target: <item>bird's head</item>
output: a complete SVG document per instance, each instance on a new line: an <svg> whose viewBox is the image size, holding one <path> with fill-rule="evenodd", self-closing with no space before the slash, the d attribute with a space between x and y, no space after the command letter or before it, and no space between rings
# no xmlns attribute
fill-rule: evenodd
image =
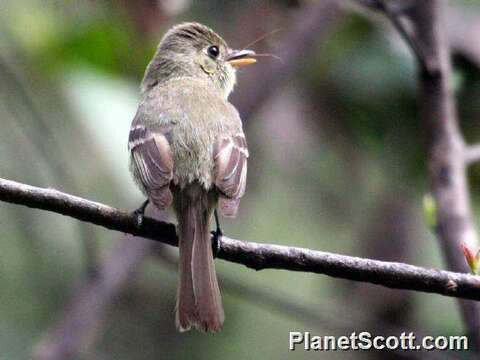
<svg viewBox="0 0 480 360"><path fill-rule="evenodd" d="M250 50L232 50L221 37L208 27L198 23L182 23L171 28L164 36L159 45L155 55L146 70L142 86L142 91L146 91L158 84L178 77L191 77L203 79L212 83L226 98L233 89L236 79L236 68L255 63L254 52Z"/></svg>

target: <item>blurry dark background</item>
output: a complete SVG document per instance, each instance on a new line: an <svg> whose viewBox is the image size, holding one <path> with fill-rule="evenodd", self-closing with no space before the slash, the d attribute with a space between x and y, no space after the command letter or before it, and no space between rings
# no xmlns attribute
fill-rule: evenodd
<svg viewBox="0 0 480 360"><path fill-rule="evenodd" d="M282 61L265 57L253 68L238 72L239 82L231 99L242 115L250 149L248 186L238 219L223 222L227 235L240 239L296 246L440 268L444 267L436 240L422 219L422 197L428 192L424 155L424 134L418 115L415 64L406 47L382 16L366 11L354 1L246 1L138 0L105 1L1 0L0 7L0 177L39 186L50 187L125 209L135 209L143 200L128 172L127 136L137 106L140 80L162 34L175 23L194 20L207 24L224 36L232 47L240 48L265 34L274 32L253 46L256 51L278 54ZM310 274L270 270L258 272L220 260L216 261L227 315L224 331L211 336L196 332L178 334L173 326L176 285L175 250L53 214L0 203L0 359L22 359L60 349L77 353L80 359L250 359L279 358L374 359L387 356L373 353L316 353L288 351L288 331L308 331L318 335L349 335L351 331L369 331L381 335L412 331L419 335L460 335L464 331L454 299L439 296L392 290ZM480 2L451 0L446 27L455 52L454 77L462 128L468 140L476 142L480 137ZM470 175L475 210L480 206L480 167L472 167ZM417 354L406 354L398 358L424 358ZM472 358L464 353L449 358Z"/></svg>

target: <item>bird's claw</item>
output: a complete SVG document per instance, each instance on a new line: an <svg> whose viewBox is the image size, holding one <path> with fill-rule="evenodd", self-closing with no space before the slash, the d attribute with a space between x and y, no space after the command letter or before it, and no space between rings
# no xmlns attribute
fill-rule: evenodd
<svg viewBox="0 0 480 360"><path fill-rule="evenodd" d="M212 246L213 256L215 259L220 250L220 239L223 235L222 229L218 228L215 231L211 231L212 237Z"/></svg>
<svg viewBox="0 0 480 360"><path fill-rule="evenodd" d="M147 200L143 202L141 206L137 209L133 211L133 215L136 216L136 222L137 229L140 229L141 228L143 224L145 211L148 204L149 204L149 200L147 198Z"/></svg>
<svg viewBox="0 0 480 360"><path fill-rule="evenodd" d="M221 229L218 214L217 209L214 210L214 215L216 226L216 230L211 232L212 234L212 243L213 257L215 258L219 252L220 250L220 243L219 239L223 236L223 233Z"/></svg>

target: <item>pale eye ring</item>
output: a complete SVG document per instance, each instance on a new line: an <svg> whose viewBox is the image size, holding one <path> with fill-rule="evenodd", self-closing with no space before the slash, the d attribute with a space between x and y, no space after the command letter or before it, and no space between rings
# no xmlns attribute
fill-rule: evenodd
<svg viewBox="0 0 480 360"><path fill-rule="evenodd" d="M213 45L209 47L208 46L207 53L211 58L215 59L219 56L220 52L218 46Z"/></svg>

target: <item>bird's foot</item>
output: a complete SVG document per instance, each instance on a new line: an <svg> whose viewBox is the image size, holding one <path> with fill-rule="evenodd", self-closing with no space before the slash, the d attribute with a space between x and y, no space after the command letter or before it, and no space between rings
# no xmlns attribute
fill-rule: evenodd
<svg viewBox="0 0 480 360"><path fill-rule="evenodd" d="M143 223L145 211L150 201L149 199L148 199L144 201L140 207L133 212L133 216L134 214L136 217L137 225L137 229L140 229Z"/></svg>
<svg viewBox="0 0 480 360"><path fill-rule="evenodd" d="M215 231L211 231L212 237L212 245L213 257L216 258L220 250L220 239L223 235L223 234L222 230L218 227L217 228Z"/></svg>
<svg viewBox="0 0 480 360"><path fill-rule="evenodd" d="M223 231L221 229L218 214L217 209L214 210L214 215L216 226L216 230L211 232L212 236L212 244L213 256L215 259L220 250L220 239L223 235Z"/></svg>

